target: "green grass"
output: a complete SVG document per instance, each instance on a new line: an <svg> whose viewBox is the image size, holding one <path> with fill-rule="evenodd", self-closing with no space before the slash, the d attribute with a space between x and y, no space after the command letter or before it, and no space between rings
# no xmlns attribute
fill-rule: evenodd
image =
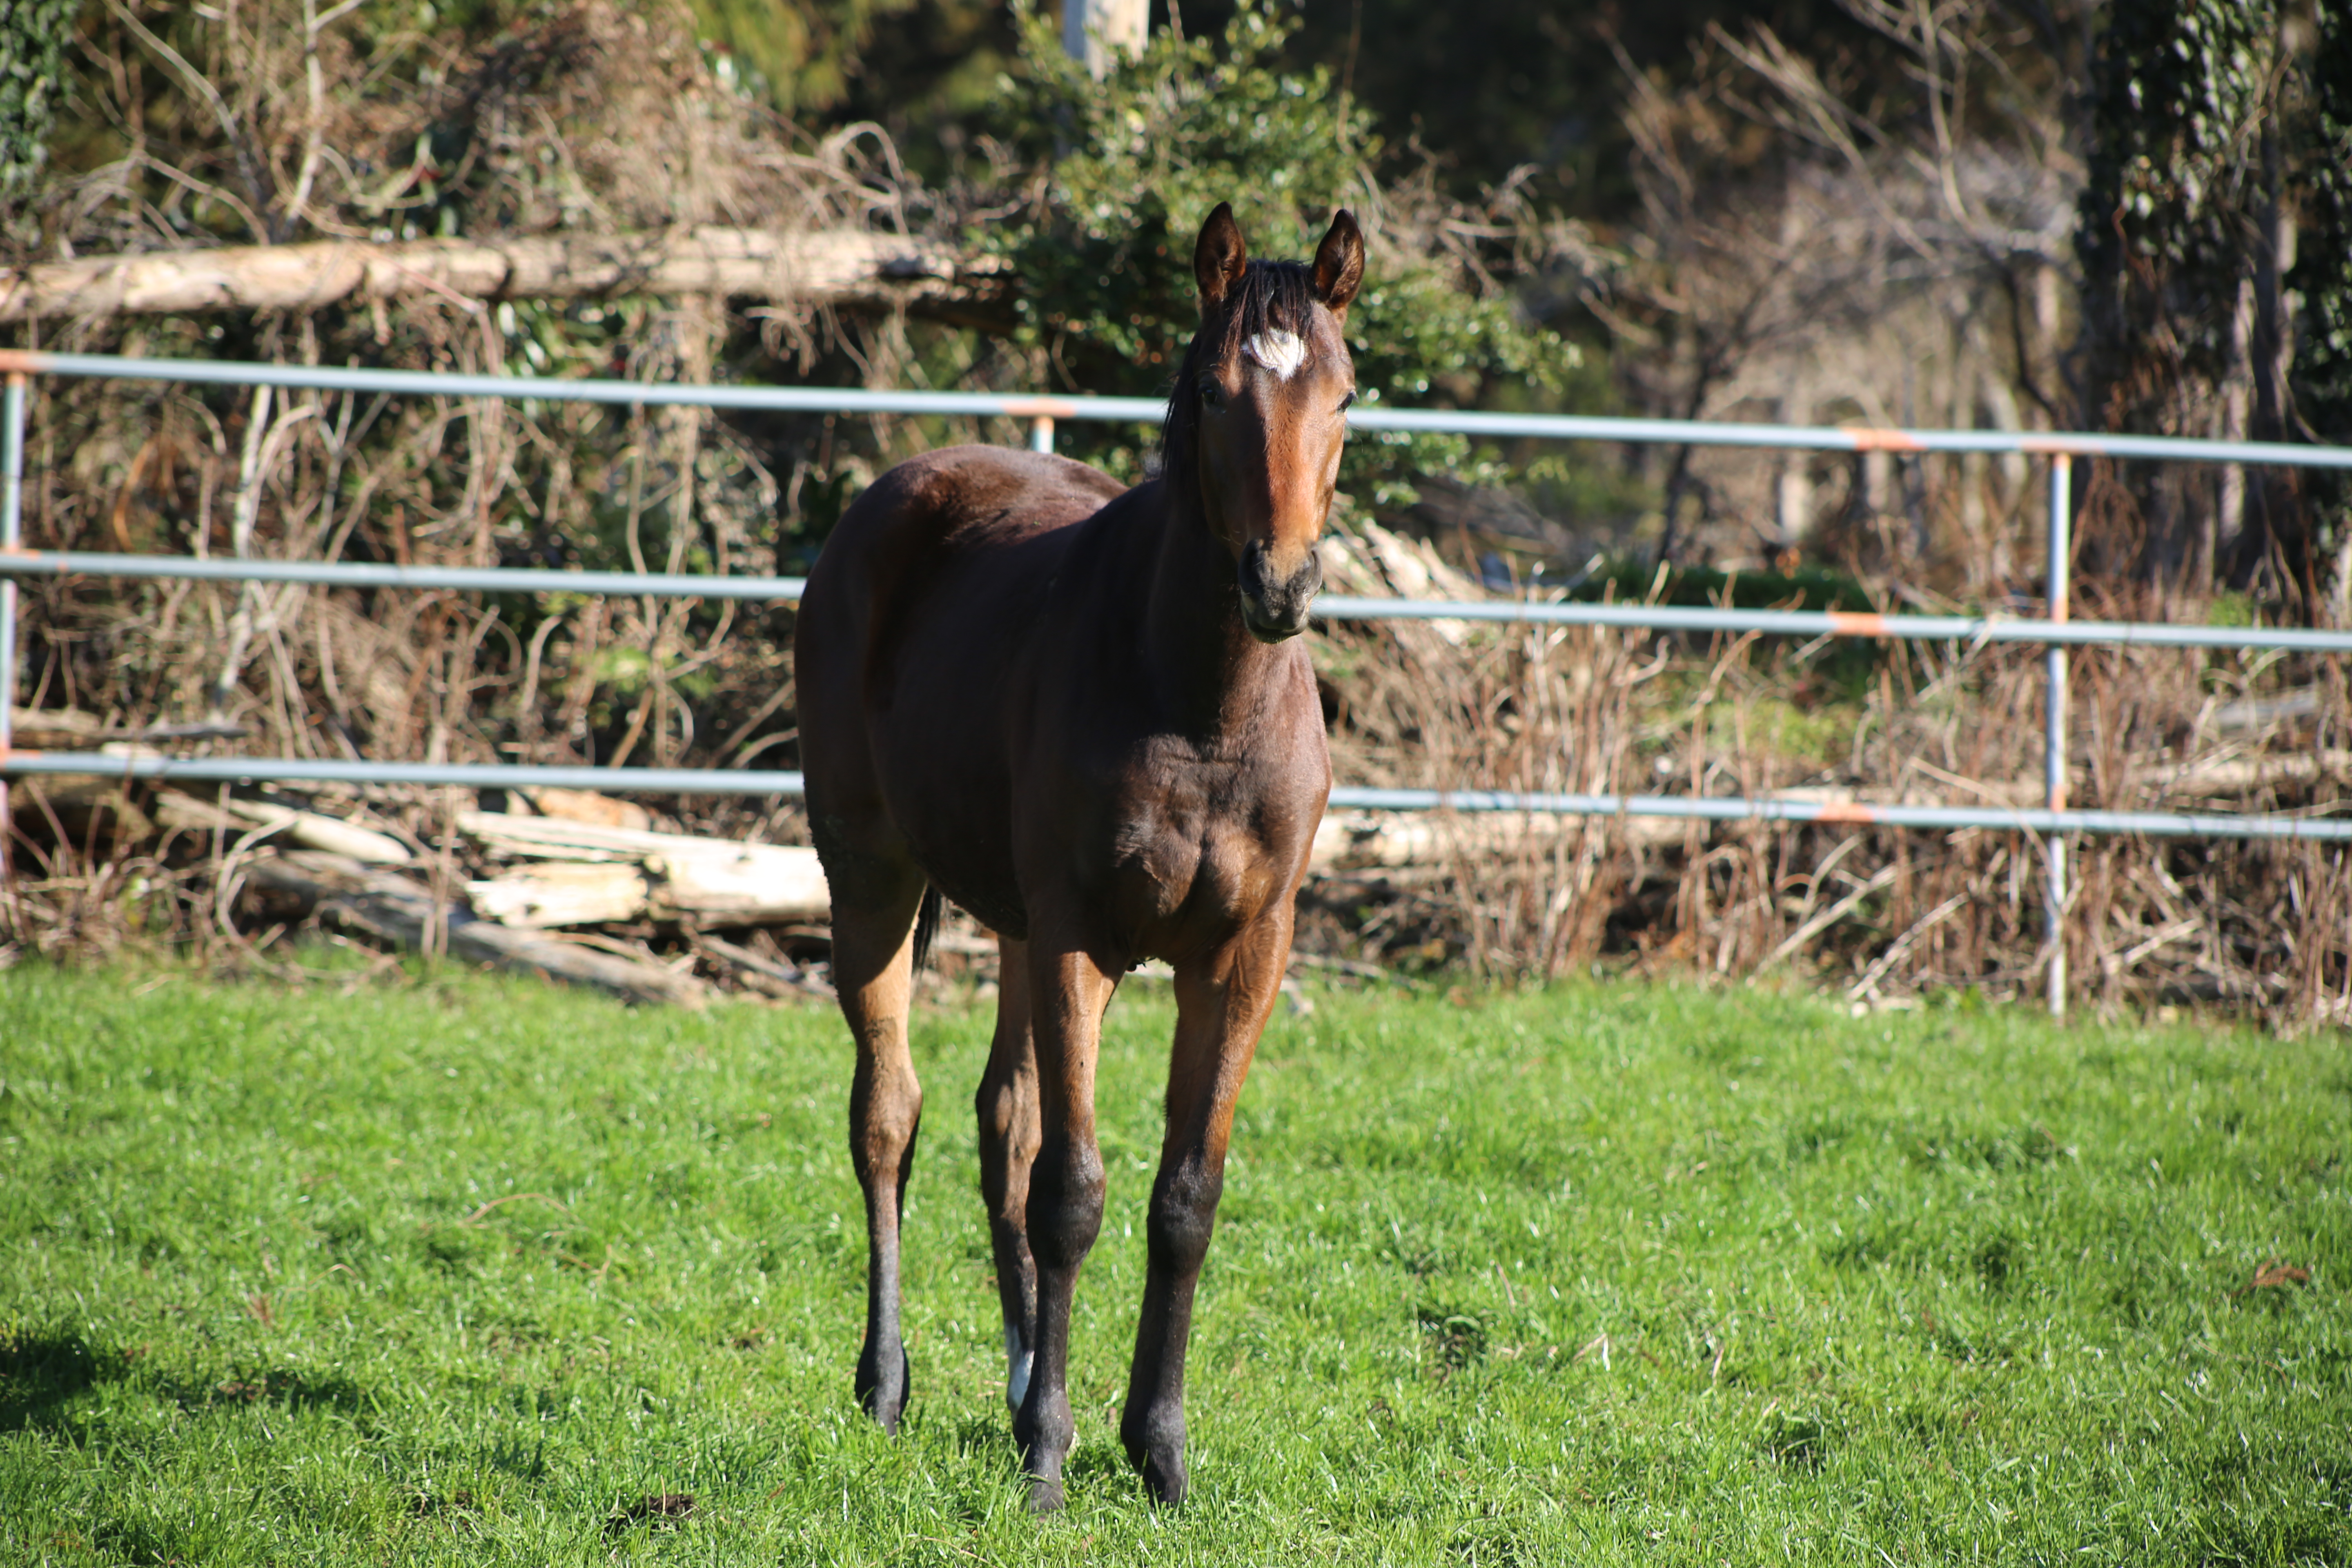
<svg viewBox="0 0 2352 1568"><path fill-rule="evenodd" d="M1169 1007L1136 985L1114 1010L1100 1080L1111 1205L1076 1310L1073 1387L1082 1433L1065 1516L1030 1520L1000 1399L1003 1369L968 1107L988 1026L982 1014L926 1015L918 1043L931 1102L907 1241L916 1402L898 1441L868 1427L849 1392L862 1310L862 1243L843 1129L847 1045L828 1012L629 1013L591 997L466 977L289 994L157 971L64 973L27 966L0 976L0 1563L2341 1563L2352 1558L2352 1325L2346 1317L2352 1074L2342 1036L2290 1042L2202 1028L2053 1028L2029 1013L1953 1009L1856 1020L1810 999L1626 984L1452 1002L1330 993L1270 1028L1246 1095L1192 1355L1192 1502L1157 1514L1116 1453ZM693 1496L684 1521L615 1519L640 1498ZM2243 1289L2273 1258L2309 1279Z"/></svg>

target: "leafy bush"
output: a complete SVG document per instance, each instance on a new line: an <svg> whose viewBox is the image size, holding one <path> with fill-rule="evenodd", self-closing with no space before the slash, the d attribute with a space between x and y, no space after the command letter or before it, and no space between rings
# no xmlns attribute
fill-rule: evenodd
<svg viewBox="0 0 2352 1568"><path fill-rule="evenodd" d="M1049 22L1032 10L1023 16L1025 72L1008 81L1001 139L1019 163L1043 174L1011 222L976 226L971 241L1012 263L1020 279L1016 341L1043 353L1067 384L1087 392L1139 395L1164 391L1197 318L1190 259L1199 222L1218 202L1230 200L1256 256L1307 256L1337 207L1353 207L1371 240L1367 284L1348 321L1364 403L1468 404L1498 381L1556 394L1580 361L1575 346L1517 318L1507 297L1473 289L1457 264L1400 244L1376 171L1384 149L1368 113L1338 91L1327 68L1286 73L1275 58L1296 25L1253 0L1244 0L1219 39L1155 33L1139 57L1121 58L1099 83L1065 55ZM1354 440L1342 468L1342 487L1379 505L1410 500L1406 482L1415 470L1451 472L1475 482L1500 478L1499 462L1462 437L1379 436ZM1138 454L1099 436L1081 455L1133 477Z"/></svg>

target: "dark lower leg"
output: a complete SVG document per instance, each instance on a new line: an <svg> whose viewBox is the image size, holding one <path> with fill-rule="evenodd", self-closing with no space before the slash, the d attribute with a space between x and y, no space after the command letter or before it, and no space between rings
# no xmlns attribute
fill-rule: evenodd
<svg viewBox="0 0 2352 1568"><path fill-rule="evenodd" d="M1183 1406L1185 1361L1196 1289L1213 1229L1234 1104L1286 966L1289 934L1286 899L1267 921L1241 933L1227 948L1177 966L1178 1024L1171 1058L1166 1128L1148 1222L1149 1257L1146 1289L1121 1430L1123 1447L1157 1500L1171 1505L1181 1501L1188 1486Z"/></svg>
<svg viewBox="0 0 2352 1568"><path fill-rule="evenodd" d="M853 1094L853 1125L870 1137L853 1140L866 1144L856 1163L865 1197L869 1248L867 1306L865 1340L856 1367L855 1389L862 1405L886 1431L895 1432L908 1393L908 1363L904 1349L900 1313L900 1221L907 1182L912 1167L921 1097L909 1068L898 1082L867 1089L862 1070L859 1087L867 1092Z"/></svg>
<svg viewBox="0 0 2352 1568"><path fill-rule="evenodd" d="M1076 1433L1066 1390L1069 1320L1077 1276L1100 1228L1106 1180L1092 1136L1080 1140L1048 1131L1032 1172L1027 1219L1036 1273L1035 1339L1029 1387L1014 1424L1014 1434L1033 1481L1032 1508L1042 1511L1062 1506L1062 1468Z"/></svg>
<svg viewBox="0 0 2352 1568"><path fill-rule="evenodd" d="M1125 1452L1157 1500L1171 1506L1181 1501L1187 1484L1183 1398L1184 1367L1196 1287L1207 1250L1221 1185L1221 1173L1207 1171L1201 1151L1192 1151L1172 1169L1165 1165L1155 1185L1148 1225L1149 1256L1147 1280L1129 1385L1120 1427Z"/></svg>
<svg viewBox="0 0 2352 1568"><path fill-rule="evenodd" d="M987 1068L976 1097L982 1193L988 1215L1003 1317L1007 1363L1006 1401L1016 1414L1024 1403L1034 1361L1037 1297L1036 1272L1025 1229L1030 1175L1039 1140L1035 1061L1031 1041L1023 944L1000 937L1000 994L996 1031Z"/></svg>
<svg viewBox="0 0 2352 1568"><path fill-rule="evenodd" d="M850 1099L850 1152L865 1199L869 1259L866 1336L856 1366L855 1388L862 1405L884 1429L894 1433L907 1403L908 1373L900 1322L900 1219L919 1125L922 1093L908 1053L905 1026L911 971L910 931L921 881L911 879L885 903L851 910L836 897L835 959L842 1007L853 1035L857 1058Z"/></svg>
<svg viewBox="0 0 2352 1568"><path fill-rule="evenodd" d="M1009 1409L1017 1413L1024 1405L1033 1374L1036 1333L1037 1290L1036 1275L1024 1234L1016 1226L992 1222L992 1242L996 1263L1006 1362L1005 1400Z"/></svg>
<svg viewBox="0 0 2352 1568"><path fill-rule="evenodd" d="M1040 1512L1062 1506L1062 1468L1076 1434L1066 1391L1069 1317L1077 1276L1100 1228L1106 1182L1095 1135L1094 1085L1100 1022L1117 971L1076 950L1046 949L1033 931L1029 972L1033 1044L1036 1061L1040 1137L1025 1207L1025 1229L1036 1272L1035 1330L1030 1382L1013 1428L1034 1482L1030 1506Z"/></svg>

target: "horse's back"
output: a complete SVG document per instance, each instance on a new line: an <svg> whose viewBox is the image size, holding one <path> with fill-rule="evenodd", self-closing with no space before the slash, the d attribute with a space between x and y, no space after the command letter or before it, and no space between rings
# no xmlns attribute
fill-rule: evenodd
<svg viewBox="0 0 2352 1568"><path fill-rule="evenodd" d="M1001 688L996 674L1025 631L1034 626L1069 530L1125 491L1099 471L1066 458L1002 447L962 447L926 453L887 470L844 513L810 574L798 617L795 658L804 773L813 810L856 813L880 805L885 792L874 771L877 729L890 710L962 757L968 785L987 773L981 693Z"/></svg>
<svg viewBox="0 0 2352 1568"><path fill-rule="evenodd" d="M809 598L873 602L949 552L1002 546L1084 520L1124 489L1096 469L1063 458L1011 448L974 446L940 449L904 461L879 477L845 513L826 543L809 584Z"/></svg>

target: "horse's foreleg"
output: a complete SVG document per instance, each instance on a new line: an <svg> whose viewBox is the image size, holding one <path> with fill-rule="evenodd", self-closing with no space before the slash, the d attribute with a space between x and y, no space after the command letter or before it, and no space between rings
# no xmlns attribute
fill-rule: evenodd
<svg viewBox="0 0 2352 1568"><path fill-rule="evenodd" d="M1286 900L1221 950L1177 967L1175 986L1180 1014L1171 1055L1162 1152L1149 1211L1147 1282L1120 1434L1126 1453L1158 1501L1180 1503L1187 1488L1182 1378L1196 1286L1209 1248L1236 1099L1283 978L1290 944L1290 901Z"/></svg>
<svg viewBox="0 0 2352 1568"><path fill-rule="evenodd" d="M1066 1390L1069 1320L1076 1279L1100 1227L1106 1184L1095 1131L1094 1087L1101 1017L1113 992L1115 977L1084 952L1057 951L1033 930L1029 966L1031 1011L1037 1070L1040 1139L1031 1171L1026 1209L1027 1233L1036 1273L1035 1335L1030 1383L1013 1426L1033 1481L1031 1506L1036 1512L1058 1509L1064 1501L1062 1469L1076 1434Z"/></svg>
<svg viewBox="0 0 2352 1568"><path fill-rule="evenodd" d="M988 1064L976 1096L982 1188L988 1213L1003 1321L1007 1363L1006 1403L1016 1415L1023 1406L1031 1377L1036 1332L1037 1281L1026 1228L1031 1169L1040 1140L1036 1058L1031 1028L1027 943L999 935L1000 984L996 1026Z"/></svg>
<svg viewBox="0 0 2352 1568"><path fill-rule="evenodd" d="M912 969L912 926L924 885L919 872L895 878L860 878L861 890L876 896L859 899L854 908L836 898L833 931L834 979L856 1048L850 1111L850 1149L865 1199L869 1248L868 1297L865 1342L856 1367L856 1389L863 1405L886 1431L895 1432L908 1398L908 1369L901 1333L899 1226L907 1182L911 1171L921 1110L921 1091L908 1048L907 1024Z"/></svg>

